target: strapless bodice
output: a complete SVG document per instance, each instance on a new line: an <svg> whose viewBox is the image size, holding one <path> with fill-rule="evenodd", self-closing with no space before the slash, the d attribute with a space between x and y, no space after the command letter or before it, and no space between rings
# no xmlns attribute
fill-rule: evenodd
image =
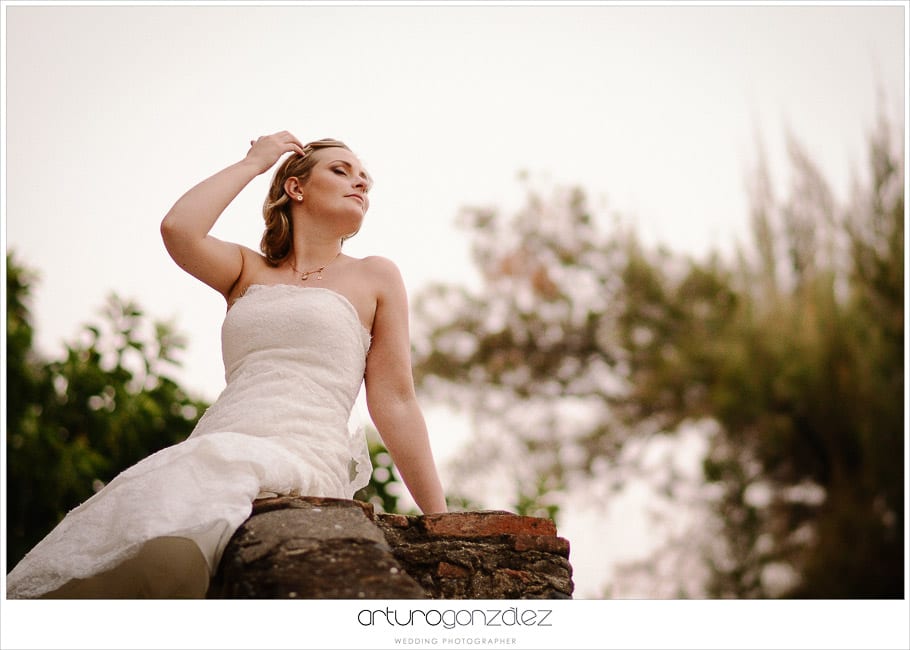
<svg viewBox="0 0 910 650"><path fill-rule="evenodd" d="M201 419L192 435L197 436L213 431L231 430L251 435L312 435L327 429L345 430L355 400L362 384L370 336L361 323L354 307L343 295L329 289L288 285L251 285L227 312L222 328L222 347L226 384L224 391Z"/></svg>

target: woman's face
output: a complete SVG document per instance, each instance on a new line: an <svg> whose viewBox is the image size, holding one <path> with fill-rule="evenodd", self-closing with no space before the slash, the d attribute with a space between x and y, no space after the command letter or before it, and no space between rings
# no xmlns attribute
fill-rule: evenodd
<svg viewBox="0 0 910 650"><path fill-rule="evenodd" d="M373 183L354 153L339 147L316 150L312 154L317 160L301 190L304 206L316 212L348 217L357 224L350 232L358 230L362 220L369 207L368 191Z"/></svg>

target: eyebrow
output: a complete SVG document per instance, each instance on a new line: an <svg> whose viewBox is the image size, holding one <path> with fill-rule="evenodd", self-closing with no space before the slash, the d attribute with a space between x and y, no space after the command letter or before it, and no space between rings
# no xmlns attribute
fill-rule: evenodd
<svg viewBox="0 0 910 650"><path fill-rule="evenodd" d="M341 164L353 171L353 166L347 161L342 159L338 159L329 163L329 165ZM372 186L373 180L371 176L364 171L361 171L360 176L365 180Z"/></svg>

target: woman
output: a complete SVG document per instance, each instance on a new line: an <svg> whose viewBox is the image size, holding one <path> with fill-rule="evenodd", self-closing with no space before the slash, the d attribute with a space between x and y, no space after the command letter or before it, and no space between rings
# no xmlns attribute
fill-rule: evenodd
<svg viewBox="0 0 910 650"><path fill-rule="evenodd" d="M8 597L203 597L229 538L250 514L254 499L265 494L297 494L349 498L368 482L370 469L365 439L348 433L348 418L361 384L365 384L369 412L417 505L426 513L446 511L445 499L431 454L425 422L416 400L410 364L407 300L402 279L393 263L380 257L355 259L341 253L343 241L358 231L369 206L370 177L347 145L333 139L304 144L287 131L253 140L245 158L193 187L176 202L160 226L169 255L185 270L223 295L228 308L221 334L227 385L186 441L160 451L128 469L72 512L16 566L7 579ZM221 213L252 179L268 170L285 154L291 154L277 167L263 210L266 226L259 252L208 235Z"/></svg>

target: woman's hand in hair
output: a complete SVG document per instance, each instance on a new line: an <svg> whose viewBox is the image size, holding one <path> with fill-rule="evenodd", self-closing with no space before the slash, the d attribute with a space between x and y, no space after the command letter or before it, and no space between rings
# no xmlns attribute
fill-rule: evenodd
<svg viewBox="0 0 910 650"><path fill-rule="evenodd" d="M249 142L251 146L246 155L246 160L254 164L260 174L266 171L274 165L283 154L293 152L304 155L303 145L294 135L287 131L282 131L271 135L263 136Z"/></svg>
<svg viewBox="0 0 910 650"><path fill-rule="evenodd" d="M187 272L217 290L227 299L244 269L243 247L237 244L220 240L210 235L212 227L227 207L251 180L271 167L283 155L289 152L303 153L303 146L290 132L284 131L251 141L251 146L244 159L235 163L197 184L180 197L161 222L161 232L166 248L173 259Z"/></svg>

